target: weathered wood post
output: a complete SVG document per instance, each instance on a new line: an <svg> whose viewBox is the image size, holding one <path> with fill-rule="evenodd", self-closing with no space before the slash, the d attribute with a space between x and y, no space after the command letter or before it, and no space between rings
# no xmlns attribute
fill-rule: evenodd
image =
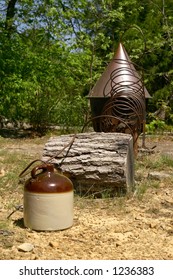
<svg viewBox="0 0 173 280"><path fill-rule="evenodd" d="M82 195L88 195L92 194L98 197L102 197L103 194L108 195L115 196L119 194L125 194L133 189L134 183L134 163L133 142L133 138L130 134L116 133L91 132L89 133L84 133L76 134L73 143L68 152L68 148L64 149L62 153L59 152L70 142L74 135L63 135L50 138L44 147L42 160L47 161L51 160L57 167L62 161L61 169L64 174L68 175L73 182L76 192Z"/></svg>

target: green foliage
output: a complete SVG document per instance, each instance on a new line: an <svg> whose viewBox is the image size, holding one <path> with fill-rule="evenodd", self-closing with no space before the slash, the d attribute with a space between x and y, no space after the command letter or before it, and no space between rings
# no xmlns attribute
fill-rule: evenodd
<svg viewBox="0 0 173 280"><path fill-rule="evenodd" d="M155 134L157 132L163 132L166 127L165 122L161 120L157 119L152 120L149 124L146 124L146 132L150 134Z"/></svg>
<svg viewBox="0 0 173 280"><path fill-rule="evenodd" d="M32 1L28 0L18 1L11 14L7 16L8 1L4 1L0 6L2 11L0 17L0 114L12 119L30 122L37 128L53 124L67 126L79 126L84 123L87 106L86 95L102 73L112 57L119 41L122 40L129 55L134 63L143 70L145 85L153 98L149 102L148 110L152 113L157 109L158 100L165 101L170 109L166 123L171 124L173 120L173 105L171 100L173 84L172 58L173 44L172 31L173 19L171 10L172 6L171 0L166 2L158 0L149 1L125 0L106 0L102 1L76 0L69 1L57 0ZM163 129L163 122L153 118L147 128L152 132L158 128Z"/></svg>
<svg viewBox="0 0 173 280"><path fill-rule="evenodd" d="M151 134L157 132L162 132L165 130L169 130L169 128L173 123L172 112L172 108L167 104L169 103L162 100L163 99L158 99L158 100L156 103L156 105L157 111L153 113L154 112L150 112L148 115L148 124L146 125L146 129L149 134ZM157 100L156 97L155 96L155 100Z"/></svg>

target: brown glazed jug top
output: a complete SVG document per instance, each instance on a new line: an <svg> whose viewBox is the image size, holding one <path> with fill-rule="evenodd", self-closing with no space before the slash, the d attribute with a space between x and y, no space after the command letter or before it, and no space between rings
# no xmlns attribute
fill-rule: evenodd
<svg viewBox="0 0 173 280"><path fill-rule="evenodd" d="M26 191L37 193L61 193L68 192L73 190L73 185L70 179L63 175L56 172L54 172L54 169L53 164L41 164L43 165L36 166L31 172L31 178L27 180L25 184L24 189Z"/></svg>

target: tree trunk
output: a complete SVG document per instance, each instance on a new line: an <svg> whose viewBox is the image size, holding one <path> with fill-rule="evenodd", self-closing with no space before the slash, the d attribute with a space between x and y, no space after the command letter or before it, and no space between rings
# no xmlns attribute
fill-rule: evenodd
<svg viewBox="0 0 173 280"><path fill-rule="evenodd" d="M133 150L133 141L132 136L128 134L112 133L99 133L94 132L90 133L86 133L76 134L73 139L73 135L63 135L56 137L51 137L44 147L42 160L51 162L73 181L74 187L77 193L84 194L93 194L97 196L110 195L124 194L132 189L134 184L134 173ZM74 140L70 148L65 146L73 140Z"/></svg>
<svg viewBox="0 0 173 280"><path fill-rule="evenodd" d="M14 22L15 10L15 6L17 2L17 0L9 0L9 2L7 8L6 18L5 25L5 30L7 31L8 35L9 37L10 35L12 30L13 20Z"/></svg>

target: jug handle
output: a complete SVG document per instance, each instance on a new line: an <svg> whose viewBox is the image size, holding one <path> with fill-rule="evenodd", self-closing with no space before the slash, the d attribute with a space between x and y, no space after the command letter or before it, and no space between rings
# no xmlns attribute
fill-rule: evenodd
<svg viewBox="0 0 173 280"><path fill-rule="evenodd" d="M41 164L43 165L39 165L33 168L31 172L31 174L32 178L36 178L37 174L36 174L38 170L42 170L43 171L39 173L39 174L46 171L53 171L54 170L53 165L54 164Z"/></svg>
<svg viewBox="0 0 173 280"><path fill-rule="evenodd" d="M45 162L41 160L37 159L33 161L19 174L19 176L20 178L28 174L29 173L31 172L26 173L26 172L29 168L29 167L35 163L36 162L41 162L45 164Z"/></svg>

